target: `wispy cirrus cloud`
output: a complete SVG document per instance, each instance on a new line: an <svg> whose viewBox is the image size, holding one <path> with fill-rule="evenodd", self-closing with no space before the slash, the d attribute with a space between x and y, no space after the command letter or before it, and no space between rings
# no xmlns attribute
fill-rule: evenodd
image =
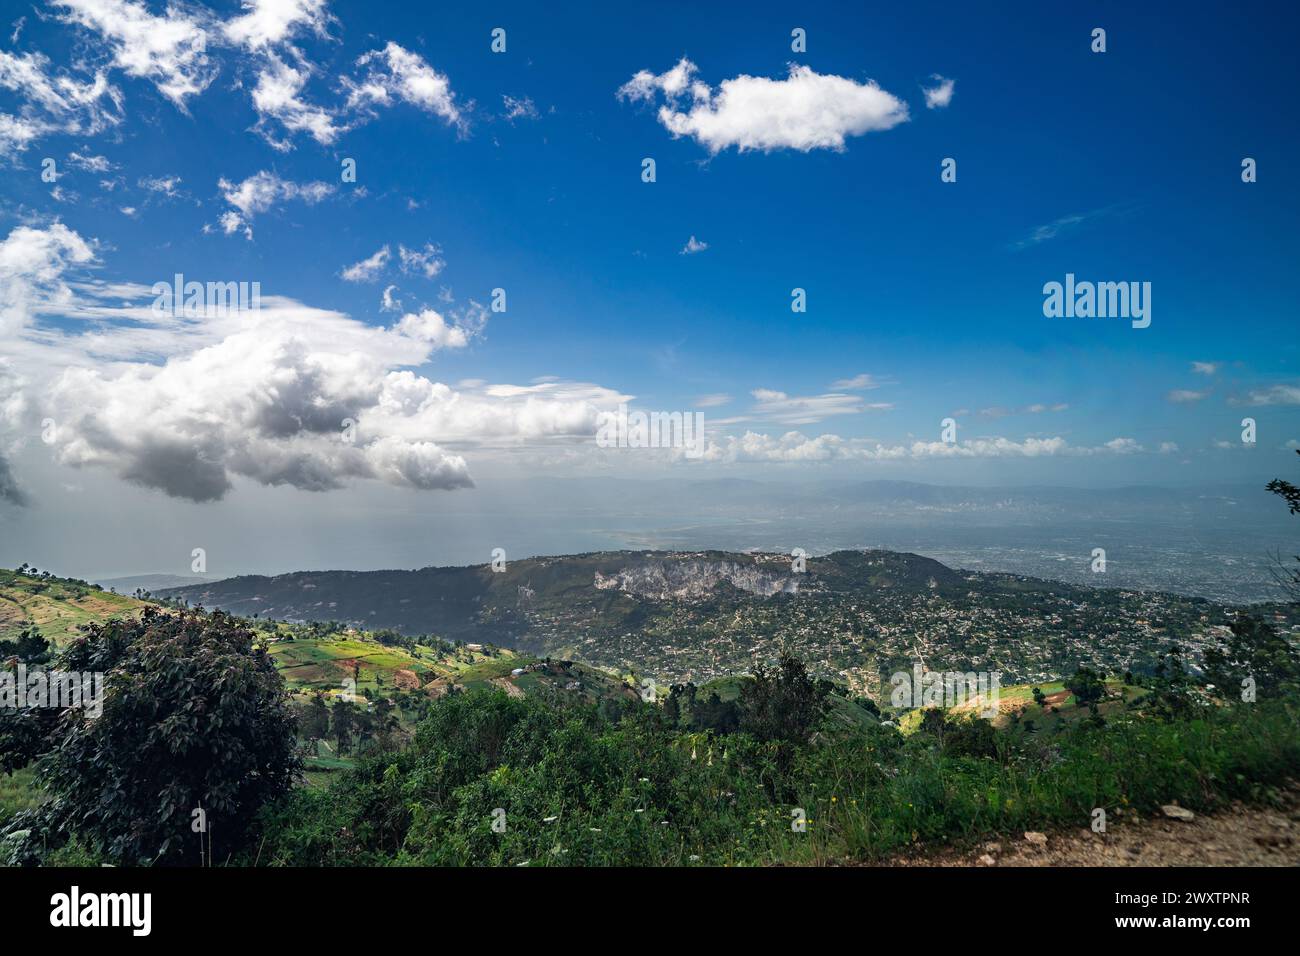
<svg viewBox="0 0 1300 956"><path fill-rule="evenodd" d="M881 380L868 373L863 373L855 376L834 381L830 384L830 388L838 391L853 390L869 390L878 388L884 385L897 384L892 381Z"/></svg>
<svg viewBox="0 0 1300 956"><path fill-rule="evenodd" d="M752 397L756 400L751 412L752 418L787 424L812 424L834 416L859 413L869 410L888 410L894 407L889 403L865 403L860 396L840 393L829 393L813 396L791 396L784 392L770 389L760 388L751 392Z"/></svg>
<svg viewBox="0 0 1300 956"><path fill-rule="evenodd" d="M697 397L694 403L696 407L702 408L719 407L728 404L732 401L732 395L725 393L712 393L703 395Z"/></svg>
<svg viewBox="0 0 1300 956"><path fill-rule="evenodd" d="M1063 216L1049 223L1036 227L1025 237L1013 243L1012 248L1017 250L1033 247L1078 230L1090 223L1114 212L1113 206L1112 207Z"/></svg>
<svg viewBox="0 0 1300 956"><path fill-rule="evenodd" d="M350 282L368 282L376 280L383 272L391 257L390 247L386 244L372 255L349 266L344 268L340 274L343 279Z"/></svg>
<svg viewBox="0 0 1300 956"><path fill-rule="evenodd" d="M1300 386L1287 383L1279 383L1273 385L1252 389L1244 396L1235 397L1229 400L1230 404L1242 406L1300 405Z"/></svg>
<svg viewBox="0 0 1300 956"><path fill-rule="evenodd" d="M1016 407L994 406L985 407L978 410L976 414L982 419L991 420L1017 415L1032 415L1062 412L1069 409L1068 403L1033 403ZM962 410L959 414L969 414L968 410Z"/></svg>

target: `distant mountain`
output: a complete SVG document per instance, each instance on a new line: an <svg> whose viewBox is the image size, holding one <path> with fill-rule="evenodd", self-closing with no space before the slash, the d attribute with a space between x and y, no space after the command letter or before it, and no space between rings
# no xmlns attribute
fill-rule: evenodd
<svg viewBox="0 0 1300 956"><path fill-rule="evenodd" d="M450 639L482 640L510 646L527 636L533 622L539 615L616 627L633 625L647 603L674 602L695 603L725 599L830 591L847 593L862 587L920 590L933 581L950 585L962 576L936 561L916 555L887 552L842 552L812 561L812 573L795 572L790 556L709 551L691 552L641 551L534 558L511 561L498 573L489 565L411 570L299 572L274 576L244 576L161 591L158 595L246 616L256 615L289 621L332 620L411 633L434 633Z"/></svg>
<svg viewBox="0 0 1300 956"><path fill-rule="evenodd" d="M219 579L202 576L159 573L99 579L93 582L108 590L114 590L118 593L133 595L139 588L151 593L165 589L191 586L214 582Z"/></svg>
<svg viewBox="0 0 1300 956"><path fill-rule="evenodd" d="M167 591L158 595L246 616L295 621L326 621L487 644L671 680L702 681L747 671L788 647L804 658L814 672L862 693L878 693L880 677L919 660L934 669L998 670L1007 684L1061 675L1082 662L1110 672L1145 668L1173 639L1184 643L1194 656L1213 632L1231 622L1231 608L1178 595L1077 585L1012 574L959 571L915 553L855 549L809 558L801 572L789 555L716 551L624 551L514 560L497 572L488 565L411 570L299 572L274 576L245 576Z"/></svg>

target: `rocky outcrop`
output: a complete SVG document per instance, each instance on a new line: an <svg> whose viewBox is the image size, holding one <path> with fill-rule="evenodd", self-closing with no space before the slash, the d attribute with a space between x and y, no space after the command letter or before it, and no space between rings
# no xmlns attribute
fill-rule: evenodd
<svg viewBox="0 0 1300 956"><path fill-rule="evenodd" d="M625 568L609 574L595 573L595 587L600 590L616 590L639 597L657 600L700 600L710 596L715 589L725 582L745 592L765 597L783 593L790 594L799 593L800 578L792 573L783 573L735 562L690 560L677 562L652 562Z"/></svg>

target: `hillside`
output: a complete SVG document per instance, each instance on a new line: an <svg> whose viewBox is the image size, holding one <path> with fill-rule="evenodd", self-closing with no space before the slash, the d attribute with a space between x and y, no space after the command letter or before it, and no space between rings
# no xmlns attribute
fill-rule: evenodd
<svg viewBox="0 0 1300 956"><path fill-rule="evenodd" d="M958 571L919 555L885 551L842 551L808 560L802 573L794 570L789 555L711 551L683 552L624 551L517 560L496 573L489 565L404 571L330 571L242 577L162 592L167 597L240 614L303 621L338 621L365 629L390 628L407 634L434 633L445 639L510 646L522 652L582 661L621 672L635 670L665 682L706 680L742 672L788 648L811 663L818 675L845 685L854 693L878 697L880 676L922 660L929 668L1001 671L1006 684L1053 679L1083 664L1108 672L1143 671L1170 640L1182 641L1193 655L1232 621L1233 607L1171 594L1080 586L1009 574ZM1278 623L1294 627L1293 611L1283 611Z"/></svg>
<svg viewBox="0 0 1300 956"><path fill-rule="evenodd" d="M374 634L352 630L320 636L296 636L292 629L276 624L270 631L261 626L268 650L291 692L302 697L317 692L336 698L348 688L358 695L388 696L401 692L421 692L434 699L452 690L502 689L512 696L553 695L590 702L639 697L630 684L617 675L572 662L544 660L505 649L459 646L396 645L381 642Z"/></svg>
<svg viewBox="0 0 1300 956"><path fill-rule="evenodd" d="M146 604L134 598L110 592L81 580L0 569L0 640L12 639L23 629L34 624L48 640L57 645L75 636L80 625L106 620L111 617L138 613Z"/></svg>

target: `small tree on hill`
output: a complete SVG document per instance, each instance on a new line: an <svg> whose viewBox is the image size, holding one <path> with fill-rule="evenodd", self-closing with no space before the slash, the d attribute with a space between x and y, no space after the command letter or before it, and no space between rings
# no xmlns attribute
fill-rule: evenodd
<svg viewBox="0 0 1300 956"><path fill-rule="evenodd" d="M828 686L811 678L803 662L787 652L783 652L775 669L760 665L755 668L753 679L742 684L740 700L740 729L759 739L794 744L805 743L824 716L828 706Z"/></svg>
<svg viewBox="0 0 1300 956"><path fill-rule="evenodd" d="M1079 666L1074 674L1063 683L1066 689L1073 693L1078 704L1088 706L1095 709L1095 705L1107 696L1106 686L1102 674L1084 666Z"/></svg>

